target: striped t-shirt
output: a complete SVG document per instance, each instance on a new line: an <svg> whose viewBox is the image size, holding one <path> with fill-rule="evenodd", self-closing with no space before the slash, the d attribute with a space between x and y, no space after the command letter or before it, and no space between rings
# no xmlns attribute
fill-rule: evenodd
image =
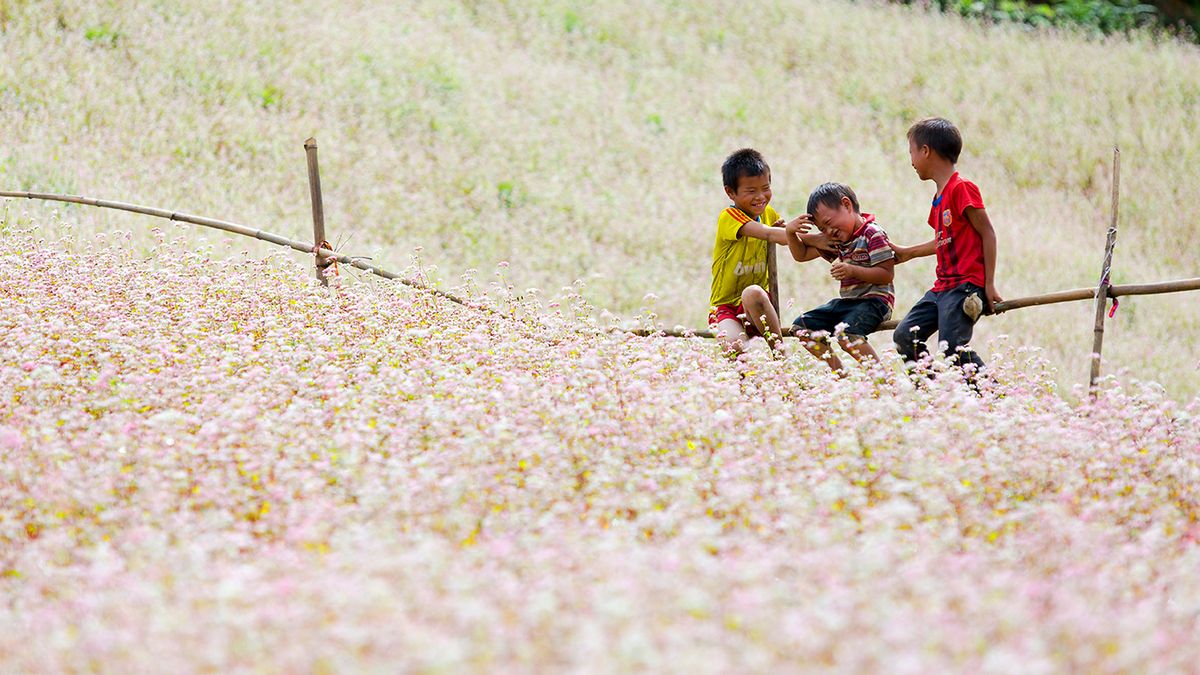
<svg viewBox="0 0 1200 675"><path fill-rule="evenodd" d="M896 256L889 245L887 236L883 229L876 225L874 215L863 213L864 223L848 242L841 244L830 242L837 251L836 258L849 264L867 267L873 267ZM874 297L883 300L890 308L894 306L894 284L870 284L854 278L841 279L840 298L863 298ZM836 257L832 252L822 250L821 255L826 259L832 261Z"/></svg>

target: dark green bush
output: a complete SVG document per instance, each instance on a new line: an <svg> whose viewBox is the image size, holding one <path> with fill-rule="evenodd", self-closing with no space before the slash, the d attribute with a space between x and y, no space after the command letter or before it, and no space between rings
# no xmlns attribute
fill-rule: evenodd
<svg viewBox="0 0 1200 675"><path fill-rule="evenodd" d="M930 6L964 15L993 21L1016 22L1038 27L1059 26L1078 26L1103 34L1155 27L1176 29L1183 28L1190 39L1195 39L1195 2L1173 2L1178 9L1172 15L1162 11L1157 5L1141 0L898 0L904 4Z"/></svg>

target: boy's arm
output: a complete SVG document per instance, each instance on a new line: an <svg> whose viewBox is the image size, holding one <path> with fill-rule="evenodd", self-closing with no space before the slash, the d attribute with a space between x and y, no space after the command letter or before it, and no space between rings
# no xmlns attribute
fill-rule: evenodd
<svg viewBox="0 0 1200 675"><path fill-rule="evenodd" d="M749 237L764 240L774 244L783 245L788 245L788 238L784 227L780 227L768 226L755 221L750 221L743 224L738 233L738 237Z"/></svg>
<svg viewBox="0 0 1200 675"><path fill-rule="evenodd" d="M995 286L995 268L997 253L997 239L989 217L984 208L968 207L963 211L971 225L980 235L982 243L985 273L985 294L989 303L993 304L1003 301Z"/></svg>
<svg viewBox="0 0 1200 675"><path fill-rule="evenodd" d="M895 254L895 263L899 264L917 257L922 257L936 254L936 238L921 244L905 247L889 242L889 245Z"/></svg>
<svg viewBox="0 0 1200 675"><path fill-rule="evenodd" d="M854 278L866 283L884 285L891 283L894 278L894 267L897 260L889 259L880 262L870 267L855 265L839 261L835 262L831 265L831 276L836 279Z"/></svg>
<svg viewBox="0 0 1200 675"><path fill-rule="evenodd" d="M787 235L787 244L794 260L798 262L806 262L819 257L820 252L806 241L811 236L802 234L810 228L811 216L804 214L787 223L785 229Z"/></svg>
<svg viewBox="0 0 1200 675"><path fill-rule="evenodd" d="M837 255L837 249L833 246L828 237L824 234L816 231L815 233L803 234L799 236L801 241L811 248L814 248L820 251L831 253Z"/></svg>

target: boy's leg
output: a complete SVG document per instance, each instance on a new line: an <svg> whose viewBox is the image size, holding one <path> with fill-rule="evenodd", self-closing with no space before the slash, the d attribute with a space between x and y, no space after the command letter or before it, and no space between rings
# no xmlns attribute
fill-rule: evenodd
<svg viewBox="0 0 1200 675"><path fill-rule="evenodd" d="M865 336L855 335L846 333L839 340L842 348L854 357L867 373L874 377L877 383L892 383L892 374L885 369L881 360Z"/></svg>
<svg viewBox="0 0 1200 675"><path fill-rule="evenodd" d="M899 324L893 333L893 341L899 354L909 363L917 361L928 354L926 340L939 328L939 306L937 300L938 295L929 290L909 311Z"/></svg>
<svg viewBox="0 0 1200 675"><path fill-rule="evenodd" d="M769 345L773 348L777 345L782 336L780 321L767 292L757 285L751 285L742 292L742 305L748 317L758 331L767 341Z"/></svg>
<svg viewBox="0 0 1200 675"><path fill-rule="evenodd" d="M795 331L805 348L819 360L827 363L835 373L844 374L844 369L840 361L831 348L826 338L817 334L832 334L841 320L842 312L839 300L835 299L809 311L796 318L793 323Z"/></svg>
<svg viewBox="0 0 1200 675"><path fill-rule="evenodd" d="M844 374L844 368L838 357L832 350L827 339L823 337L814 336L811 332L805 331L798 335L803 346L817 359L827 364L833 372L840 374Z"/></svg>
<svg viewBox="0 0 1200 675"><path fill-rule="evenodd" d="M880 360L877 354L869 343L866 337L858 335L845 334L839 338L839 342L843 349L853 357L860 363L870 363L879 364Z"/></svg>
<svg viewBox="0 0 1200 675"><path fill-rule="evenodd" d="M882 300L874 298L844 300L842 306L846 309L840 322L846 325L843 335L839 339L842 348L849 353L861 364L866 359L870 359L877 363L881 362L866 337L875 330L890 312L890 307Z"/></svg>
<svg viewBox="0 0 1200 675"><path fill-rule="evenodd" d="M972 284L963 284L957 287L943 292L938 300L938 324L939 342L946 342L946 353L948 358L952 358L961 365L973 364L978 369L984 365L982 360L969 346L975 322L963 312L963 304L967 296L973 292L983 296L983 290Z"/></svg>
<svg viewBox="0 0 1200 675"><path fill-rule="evenodd" d="M741 322L737 319L727 318L719 321L714 328L717 341L722 350L736 355L744 352L748 336Z"/></svg>

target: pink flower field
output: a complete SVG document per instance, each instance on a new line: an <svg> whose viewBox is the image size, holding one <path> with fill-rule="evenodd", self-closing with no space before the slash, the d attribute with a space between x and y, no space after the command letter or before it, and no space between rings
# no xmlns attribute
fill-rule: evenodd
<svg viewBox="0 0 1200 675"><path fill-rule="evenodd" d="M945 372L923 387L879 385L860 374L838 382L799 348L776 362L759 353L737 368L705 340L646 339L595 330L577 289L516 295L501 276L455 289L480 305L469 309L406 287L342 274L329 290L317 286L308 260L285 253L265 259L188 249L165 233L149 258L123 251L124 234L46 242L9 226L0 244L0 671L140 672L620 671L717 672L1195 672L1200 649L1200 402L1178 403L1153 384L1104 387L1095 403L1069 403L1036 353L994 344L987 354L1000 382L976 396Z"/></svg>

